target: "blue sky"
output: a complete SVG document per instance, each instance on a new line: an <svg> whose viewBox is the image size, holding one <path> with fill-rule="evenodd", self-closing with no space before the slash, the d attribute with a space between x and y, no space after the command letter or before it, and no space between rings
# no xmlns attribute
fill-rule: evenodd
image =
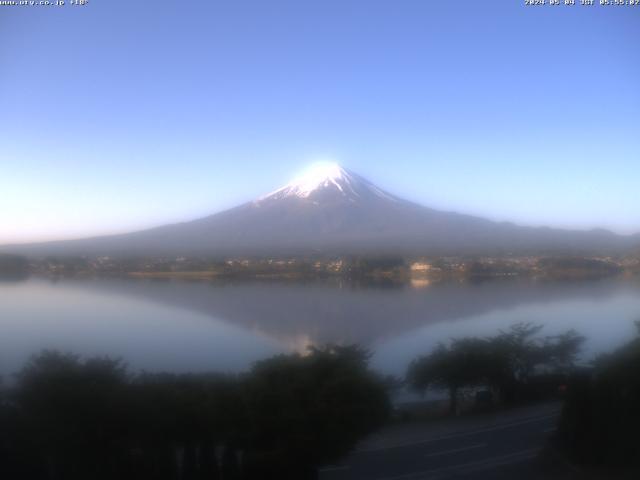
<svg viewBox="0 0 640 480"><path fill-rule="evenodd" d="M0 7L0 243L76 237L124 231L202 216L253 198L279 187L313 160L333 159L394 193L431 206L526 224L588 228L600 226L624 233L640 231L640 7L525 7L521 1L447 2L405 1L216 1L206 2L91 0L86 7Z"/></svg>

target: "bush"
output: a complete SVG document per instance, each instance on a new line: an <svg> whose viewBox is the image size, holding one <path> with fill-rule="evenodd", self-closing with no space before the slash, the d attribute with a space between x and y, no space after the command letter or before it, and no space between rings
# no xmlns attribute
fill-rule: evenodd
<svg viewBox="0 0 640 480"><path fill-rule="evenodd" d="M570 458L579 463L604 466L640 466L640 442L636 439L640 428L640 337L609 355L602 357L596 361L594 370L575 376L569 386L567 399L561 417L558 439L561 447L566 451Z"/></svg>
<svg viewBox="0 0 640 480"><path fill-rule="evenodd" d="M356 347L328 347L309 351L308 355L282 355L257 363L249 373L240 377L216 374L146 374L130 376L121 361L105 358L83 360L73 355L46 351L31 359L17 376L15 385L0 403L0 464L9 478L52 479L174 479L221 478L230 479L275 478L314 478L317 465L334 460L348 452L360 438L380 424L390 411L384 384L367 367L368 353Z"/></svg>

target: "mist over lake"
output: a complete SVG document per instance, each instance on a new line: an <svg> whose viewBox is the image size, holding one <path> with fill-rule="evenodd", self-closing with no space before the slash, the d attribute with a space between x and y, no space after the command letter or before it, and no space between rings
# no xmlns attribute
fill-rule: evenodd
<svg viewBox="0 0 640 480"><path fill-rule="evenodd" d="M28 280L0 283L0 370L4 376L18 370L29 356L43 349L70 351L84 356L105 355L122 357L133 370L182 372L193 371L241 372L247 370L253 362L281 352L305 351L307 346L333 343L362 345L373 352L372 367L383 373L401 375L412 358L429 351L437 342L466 335L490 335L515 323L528 321L546 325L541 334L550 335L572 328L587 337L583 355L585 361L630 339L635 331L633 321L640 318L640 284L616 279L576 282L493 281L478 283L447 282L433 285L367 286L338 281L299 283L273 282L190 282L174 280L86 279L53 281L33 277Z"/></svg>

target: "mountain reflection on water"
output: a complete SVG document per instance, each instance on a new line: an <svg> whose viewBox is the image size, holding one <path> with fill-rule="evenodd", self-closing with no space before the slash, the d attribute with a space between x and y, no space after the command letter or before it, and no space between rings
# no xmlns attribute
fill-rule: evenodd
<svg viewBox="0 0 640 480"><path fill-rule="evenodd" d="M194 282L171 280L109 279L64 279L55 283L41 279L0 283L0 372L15 369L29 355L42 348L55 348L75 351L84 355L107 354L125 357L132 367L150 370L244 370L255 360L283 351L304 351L309 344L358 343L374 351L373 366L385 372L401 374L413 356L426 352L438 342L454 336L491 333L519 321L544 322L546 335L573 327L588 337L587 354L609 349L634 334L633 320L640 318L640 285L614 279L585 282L537 282L520 280L406 285L367 285L342 282Z"/></svg>

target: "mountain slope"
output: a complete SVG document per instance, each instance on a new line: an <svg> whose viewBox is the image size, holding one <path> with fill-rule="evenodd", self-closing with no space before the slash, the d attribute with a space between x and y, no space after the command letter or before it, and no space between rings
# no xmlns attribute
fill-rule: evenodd
<svg viewBox="0 0 640 480"><path fill-rule="evenodd" d="M430 209L389 194L358 175L334 164L322 164L310 169L307 173L281 188L252 202L194 221L164 226L134 233L78 240L3 247L3 251L39 255L282 255L321 253L416 253L420 254L515 253L594 253L619 251L639 244L639 238L619 236L605 230L581 231L523 227L507 223L499 223L472 216Z"/></svg>

